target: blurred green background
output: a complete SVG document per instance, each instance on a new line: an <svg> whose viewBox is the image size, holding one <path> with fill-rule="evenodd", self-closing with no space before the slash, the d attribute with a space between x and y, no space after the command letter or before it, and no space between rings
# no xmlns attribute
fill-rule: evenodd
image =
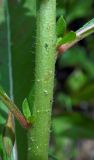
<svg viewBox="0 0 94 160"><path fill-rule="evenodd" d="M93 148L92 150L94 151L94 146L93 142L94 136L94 35L92 35L87 38L81 41L73 47L64 53L59 55L56 63L55 86L54 102L53 109L53 115L52 140L52 150L55 154L58 159L63 160L74 160L78 158L78 156L80 160L83 160L82 156L82 152L87 159L84 160L89 160L91 158L91 154L88 158L88 155L91 153L89 149L85 150L84 143L87 148ZM81 0L77 1L73 0L58 0L57 3L57 20L61 14L63 15L67 23L67 31L71 30L75 31L81 27L86 22L94 17L94 10L93 12L94 4L93 0L88 1L88 0L83 1ZM90 139L90 144L86 143ZM87 153L85 155L84 149Z"/></svg>

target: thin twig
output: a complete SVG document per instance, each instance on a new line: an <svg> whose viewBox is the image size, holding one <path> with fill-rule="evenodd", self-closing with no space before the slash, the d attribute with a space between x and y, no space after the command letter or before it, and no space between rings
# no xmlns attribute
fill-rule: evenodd
<svg viewBox="0 0 94 160"><path fill-rule="evenodd" d="M85 38L93 33L94 33L94 23L90 24L92 25L85 25L85 28L84 26L80 29L76 31L76 39L74 41L67 43L64 44L58 47L57 50L59 53L63 53L73 46L81 40Z"/></svg>
<svg viewBox="0 0 94 160"><path fill-rule="evenodd" d="M1 90L0 92L0 99L8 108L13 114L17 119L22 126L27 129L30 127L30 122L29 124L23 115L18 108L13 102L6 94L7 93L3 93Z"/></svg>

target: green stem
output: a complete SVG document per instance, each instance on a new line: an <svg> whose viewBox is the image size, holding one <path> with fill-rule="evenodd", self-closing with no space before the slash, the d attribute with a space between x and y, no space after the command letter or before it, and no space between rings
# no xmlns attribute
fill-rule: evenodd
<svg viewBox="0 0 94 160"><path fill-rule="evenodd" d="M73 46L81 40L85 38L93 33L94 33L94 23L90 24L92 25L88 25L84 27L84 26L80 29L76 31L76 39L73 41L62 45L57 48L59 49L57 49L59 53L63 53L67 50Z"/></svg>
<svg viewBox="0 0 94 160"><path fill-rule="evenodd" d="M33 113L34 119L34 123L32 128L29 132L28 139L28 160L48 160L48 153L49 141L50 125L52 105L53 96L54 76L55 65L56 55L56 51L55 47L56 41L56 0L40 0L38 5L37 12L37 34L36 51L36 55L35 66L36 64L35 73L35 95Z"/></svg>
<svg viewBox="0 0 94 160"><path fill-rule="evenodd" d="M31 126L30 125L25 118L18 108L11 100L6 94L4 91L0 91L0 100L7 106L5 107L9 107L8 108L13 114L17 119L22 126L27 129Z"/></svg>

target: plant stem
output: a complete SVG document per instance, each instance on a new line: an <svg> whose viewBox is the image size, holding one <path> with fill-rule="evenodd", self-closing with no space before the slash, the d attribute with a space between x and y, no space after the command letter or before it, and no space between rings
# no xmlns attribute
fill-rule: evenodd
<svg viewBox="0 0 94 160"><path fill-rule="evenodd" d="M6 94L7 93L3 93L1 90L0 93L0 100L7 106L5 107L9 107L8 108L13 114L17 119L22 126L27 129L31 126L30 125L25 118L18 108L11 100Z"/></svg>
<svg viewBox="0 0 94 160"><path fill-rule="evenodd" d="M28 141L29 145L28 146L28 160L48 160L48 153L49 141L50 125L52 105L53 94L54 78L55 63L56 57L56 45L55 47L56 41L56 0L40 0L38 5L37 12L37 36L36 51L36 55L35 66L36 64L35 73L35 95L33 113L34 119L34 123L32 128L29 132Z"/></svg>
<svg viewBox="0 0 94 160"><path fill-rule="evenodd" d="M59 53L63 53L73 46L81 40L85 38L93 33L94 33L94 24L93 23L89 26L83 27L80 29L76 31L76 39L73 41L69 43L64 44L58 47L57 49Z"/></svg>

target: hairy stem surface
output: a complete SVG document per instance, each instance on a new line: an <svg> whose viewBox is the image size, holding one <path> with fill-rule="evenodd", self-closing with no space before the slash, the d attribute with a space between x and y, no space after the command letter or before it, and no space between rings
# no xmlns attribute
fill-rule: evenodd
<svg viewBox="0 0 94 160"><path fill-rule="evenodd" d="M41 0L37 5L37 33L36 52L36 59L35 66L36 64L35 73L35 96L33 112L34 120L34 124L32 128L29 132L29 136L28 141L29 141L28 152L28 160L48 160L48 156L49 138L50 128L51 122L50 124L51 116L52 103L53 97L54 75L55 64L56 54L55 48L56 40L56 1L54 0Z"/></svg>

